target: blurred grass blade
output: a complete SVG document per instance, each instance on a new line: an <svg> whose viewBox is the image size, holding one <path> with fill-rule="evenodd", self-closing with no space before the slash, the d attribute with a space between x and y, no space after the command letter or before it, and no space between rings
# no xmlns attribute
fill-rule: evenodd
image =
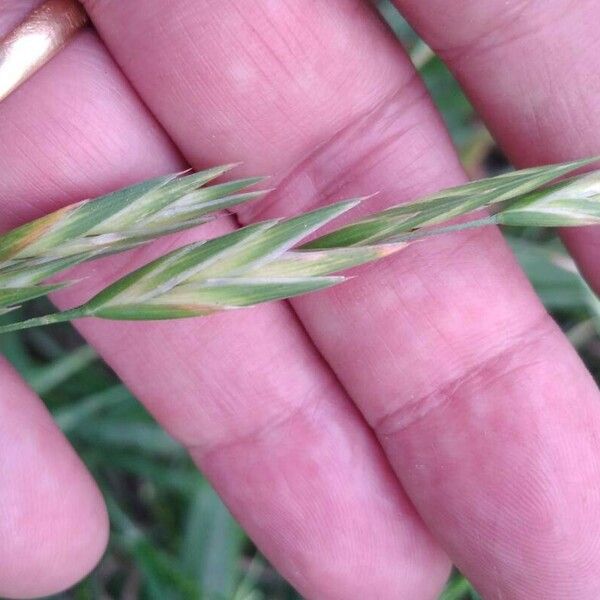
<svg viewBox="0 0 600 600"><path fill-rule="evenodd" d="M98 444L105 448L126 449L130 451L139 451L156 456L171 457L181 456L184 452L180 445L173 440L164 430L154 423L129 422L125 423L117 418L102 417L86 422L80 423L77 429L73 434L78 440L84 440L92 444Z"/></svg>
<svg viewBox="0 0 600 600"><path fill-rule="evenodd" d="M54 418L63 432L67 433L71 433L81 424L96 416L103 411L115 405L126 401L132 398L131 394L123 385L115 385L99 392L79 399L76 403L56 409L53 413Z"/></svg>
<svg viewBox="0 0 600 600"><path fill-rule="evenodd" d="M181 563L185 571L197 581L200 587L208 597L215 597L231 598L240 576L240 566L238 559L244 539L241 529L210 485L202 480L196 488L187 517L180 551Z"/></svg>
<svg viewBox="0 0 600 600"><path fill-rule="evenodd" d="M246 571L242 580L235 591L232 600L265 600L265 598L256 587L267 570L264 560L257 552L252 559Z"/></svg>
<svg viewBox="0 0 600 600"><path fill-rule="evenodd" d="M113 542L125 550L132 554L145 577L145 596L155 600L163 600L167 598L204 598L204 594L193 579L182 570L175 557L155 548L146 535L143 529L139 527L119 504L113 495L103 489L111 523L118 531L113 537Z"/></svg>
<svg viewBox="0 0 600 600"><path fill-rule="evenodd" d="M587 306L582 279L576 270L566 269L561 266L562 261L569 260L565 248L554 241L550 244L530 241L510 235L507 239L521 266L526 273L540 298L548 310L555 311L563 311L586 312Z"/></svg>
<svg viewBox="0 0 600 600"><path fill-rule="evenodd" d="M110 459L111 465L125 472L170 491L188 494L192 493L196 488L201 475L190 469L185 457L176 464L170 459L166 461L158 461L152 456L147 457L139 454L135 454L128 450L120 451L112 449Z"/></svg>
<svg viewBox="0 0 600 600"><path fill-rule="evenodd" d="M29 385L39 394L45 394L54 389L73 376L87 367L98 358L97 355L91 347L85 345L39 369L29 377Z"/></svg>

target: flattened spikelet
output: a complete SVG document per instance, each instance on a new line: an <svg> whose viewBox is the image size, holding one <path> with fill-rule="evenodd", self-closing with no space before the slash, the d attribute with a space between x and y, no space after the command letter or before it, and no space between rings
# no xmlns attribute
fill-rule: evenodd
<svg viewBox="0 0 600 600"><path fill-rule="evenodd" d="M411 203L399 205L340 228L306 243L306 239L332 220L356 206L361 199L334 204L290 219L268 221L251 225L215 239L182 247L118 280L82 306L68 311L0 328L1 332L89 316L112 319L158 320L207 315L320 290L345 281L339 272L395 253L411 241L440 233L489 224L569 226L600 223L600 171L551 185L551 183L595 161L587 160L519 171L453 188ZM0 311L7 310L15 303L53 290L40 283L50 275L80 261L131 247L160 235L205 220L209 214L253 197L252 193L240 194L238 190L256 181L250 180L197 189L227 169L221 168L181 178L160 178L108 196L103 203L85 203L28 225L0 239L0 289ZM445 227L446 221L486 208L492 216Z"/></svg>
<svg viewBox="0 0 600 600"><path fill-rule="evenodd" d="M88 200L64 208L0 236L0 287L12 290L11 294L0 295L0 308L9 308L15 304L46 294L53 289L39 284L49 277L77 264L102 256L130 249L166 234L192 227L208 221L218 213L256 197L260 192L243 191L260 179L246 179L205 187L210 182L230 170L232 166L228 165L185 176L173 175L160 177L107 195L94 200Z"/></svg>

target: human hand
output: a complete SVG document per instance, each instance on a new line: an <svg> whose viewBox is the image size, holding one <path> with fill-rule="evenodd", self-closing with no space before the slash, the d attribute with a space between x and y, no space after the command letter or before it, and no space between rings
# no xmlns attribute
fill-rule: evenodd
<svg viewBox="0 0 600 600"><path fill-rule="evenodd" d="M194 321L144 324L81 323L81 330L155 416L185 446L261 549L305 596L317 598L436 598L454 560L486 598L596 598L600 589L598 436L600 421L597 387L565 339L546 315L497 233L490 230L443 237L408 249L337 289L284 303ZM383 190L369 210L464 181L464 175L438 116L397 42L364 0L186 1L132 3L96 0L87 6L106 47L92 31L82 34L0 107L2 227L9 227L68 203L164 172L241 160L248 174L272 173L278 189L261 204L239 215L240 222L298 212L335 199ZM595 39L593 2L568 5L555 0L540 13L523 1L512 12L501 2L404 1L402 7L453 66L503 144L520 165L566 159L596 153L598 61L591 53ZM7 367L3 366L0 472L0 595L47 594L73 582L95 563L106 539L106 517L98 491L43 409ZM598 231L570 233L568 242L592 282L600 288L600 274L593 260ZM83 290L58 298L68 305L132 266L129 257L101 261ZM233 219L178 238L179 242L237 226ZM172 239L135 255L140 262L173 243Z"/></svg>

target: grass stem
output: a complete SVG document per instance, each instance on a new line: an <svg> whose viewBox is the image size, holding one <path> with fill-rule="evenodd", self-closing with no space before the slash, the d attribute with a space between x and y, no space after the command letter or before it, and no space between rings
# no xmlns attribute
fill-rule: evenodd
<svg viewBox="0 0 600 600"><path fill-rule="evenodd" d="M67 311L54 313L29 319L23 321L0 326L0 334L23 330L41 326L51 325L69 321L90 316L79 307Z"/></svg>

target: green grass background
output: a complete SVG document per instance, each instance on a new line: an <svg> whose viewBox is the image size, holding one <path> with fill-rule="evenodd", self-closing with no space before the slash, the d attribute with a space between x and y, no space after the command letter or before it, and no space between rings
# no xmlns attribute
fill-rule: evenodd
<svg viewBox="0 0 600 600"><path fill-rule="evenodd" d="M199 474L183 451L156 424L89 347L85 346L69 325L43 330L34 330L0 337L0 349L44 399L61 427L99 482L108 504L112 526L110 546L102 562L90 576L77 587L54 598L95 599L115 598L160 600L195 599L224 599L247 600L300 598L297 594L271 567L237 525L204 478ZM551 233L531 229L511 233L509 240L543 301L571 339L594 374L600 375L600 304L579 276L570 270L565 250ZM385 17L420 65L425 80L446 121L467 168L473 176L496 173L508 167L451 75L437 58L428 56L427 49L386 0L377 3ZM479 597L461 575L455 572L442 598L446 600L465 600Z"/></svg>

